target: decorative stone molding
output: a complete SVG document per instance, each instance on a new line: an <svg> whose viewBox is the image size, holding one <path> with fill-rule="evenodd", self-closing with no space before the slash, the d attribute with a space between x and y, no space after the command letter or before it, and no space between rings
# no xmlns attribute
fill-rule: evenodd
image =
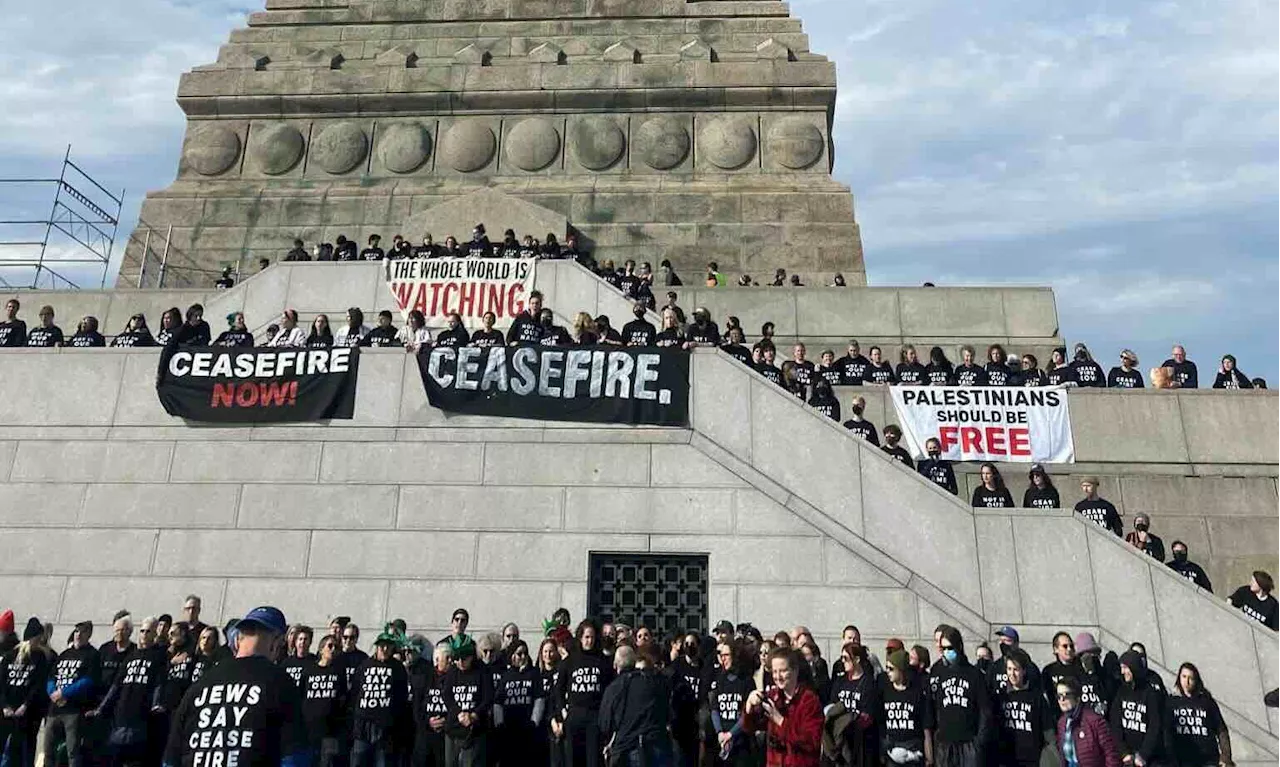
<svg viewBox="0 0 1280 767"><path fill-rule="evenodd" d="M527 57L532 63L555 64L563 64L567 63L567 57L563 49L556 45L551 43L542 43L534 48L528 53Z"/></svg>
<svg viewBox="0 0 1280 767"><path fill-rule="evenodd" d="M590 170L601 171L606 170L614 165L623 157L626 146L626 137L615 121L611 118L597 115L584 117L572 124L572 141L575 157L582 166Z"/></svg>
<svg viewBox="0 0 1280 767"><path fill-rule="evenodd" d="M810 167L822 156L825 143L821 130L811 122L801 117L788 117L779 121L769 130L767 144L770 156L783 166L790 169L798 170Z"/></svg>
<svg viewBox="0 0 1280 767"><path fill-rule="evenodd" d="M641 63L641 55L639 51L630 41L624 40L613 43L602 52L602 59L609 62L622 63Z"/></svg>
<svg viewBox="0 0 1280 767"><path fill-rule="evenodd" d="M670 170L680 165L688 156L691 146L690 135L682 123L674 117L662 116L647 120L637 130L634 137L635 150L643 162L649 167L656 170Z"/></svg>
<svg viewBox="0 0 1280 767"><path fill-rule="evenodd" d="M194 128L188 139L184 157L188 166L200 174L206 176L214 176L225 172L234 165L240 154L241 143L238 135L229 128L213 125Z"/></svg>
<svg viewBox="0 0 1280 767"><path fill-rule="evenodd" d="M755 130L749 122L741 118L725 116L713 119L702 131L700 145L702 153L712 165L724 170L733 170L743 167L754 158L758 143Z"/></svg>
<svg viewBox="0 0 1280 767"><path fill-rule="evenodd" d="M714 61L716 58L714 50L707 44L700 39L694 39L681 46L680 51L680 59L685 60Z"/></svg>
<svg viewBox="0 0 1280 767"><path fill-rule="evenodd" d="M757 59L769 59L789 61L794 59L794 55L790 48L779 43L773 38L769 38L756 46Z"/></svg>
<svg viewBox="0 0 1280 767"><path fill-rule="evenodd" d="M379 141L379 155L384 166L393 173L402 174L410 173L420 168L430 155L432 145L431 134L420 122L395 123L379 133L383 134Z"/></svg>
<svg viewBox="0 0 1280 767"><path fill-rule="evenodd" d="M561 142L559 133L554 124L548 119L535 117L522 120L512 128L506 139L506 151L508 157L519 169L531 172L542 170L555 161L559 154Z"/></svg>
<svg viewBox="0 0 1280 767"><path fill-rule="evenodd" d="M455 52L453 58L455 62L463 64L469 64L483 66L489 66L492 62L492 55L490 51L473 43L471 43Z"/></svg>
<svg viewBox="0 0 1280 767"><path fill-rule="evenodd" d="M395 46L375 56L375 65L380 67L399 68L411 68L415 67L419 58L416 52L406 46Z"/></svg>
<svg viewBox="0 0 1280 767"><path fill-rule="evenodd" d="M248 156L256 169L268 175L281 175L292 169L302 157L305 143L303 136L294 126L284 123L257 123L251 129Z"/></svg>
<svg viewBox="0 0 1280 767"><path fill-rule="evenodd" d="M462 121L454 124L444 134L441 151L442 157L449 166L459 172L469 173L482 169L490 163L496 150L496 139L494 133L486 124L476 121Z"/></svg>
<svg viewBox="0 0 1280 767"><path fill-rule="evenodd" d="M328 173L336 175L346 173L354 169L366 158L368 151L368 138L363 130L355 123L346 121L328 125L312 142L310 153L311 161Z"/></svg>
<svg viewBox="0 0 1280 767"><path fill-rule="evenodd" d="M263 71L272 60L268 55L256 52L233 51L226 54L221 63L228 68L239 69L251 69L257 71Z"/></svg>

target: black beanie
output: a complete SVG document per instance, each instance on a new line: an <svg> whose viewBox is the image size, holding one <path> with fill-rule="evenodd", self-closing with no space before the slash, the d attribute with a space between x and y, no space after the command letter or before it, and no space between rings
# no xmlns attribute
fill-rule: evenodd
<svg viewBox="0 0 1280 767"><path fill-rule="evenodd" d="M44 632L43 627L39 620L35 617L31 617L28 621L22 635L22 640L27 641L39 636L42 636Z"/></svg>

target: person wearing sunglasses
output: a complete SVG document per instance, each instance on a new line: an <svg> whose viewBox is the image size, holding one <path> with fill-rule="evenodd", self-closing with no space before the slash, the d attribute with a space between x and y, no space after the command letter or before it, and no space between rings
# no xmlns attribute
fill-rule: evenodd
<svg viewBox="0 0 1280 767"><path fill-rule="evenodd" d="M1105 720L1088 705L1081 705L1081 689L1078 681L1071 677L1065 677L1055 687L1055 697L1058 708L1062 715L1058 719L1056 731L1056 746L1062 764L1068 767L1121 767L1121 761L1117 747Z"/></svg>
<svg viewBox="0 0 1280 767"><path fill-rule="evenodd" d="M354 623L347 623L342 629L340 636L340 647L341 661L346 673L346 682L349 688L354 674L369 656L358 647L360 628Z"/></svg>

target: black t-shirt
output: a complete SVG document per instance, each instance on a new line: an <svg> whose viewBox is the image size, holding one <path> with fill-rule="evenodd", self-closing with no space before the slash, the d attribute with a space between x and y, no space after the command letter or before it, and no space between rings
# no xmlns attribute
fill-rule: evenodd
<svg viewBox="0 0 1280 767"><path fill-rule="evenodd" d="M434 258L440 256L440 250L438 246L434 244L421 244L413 247L412 252L412 257L416 259L421 259Z"/></svg>
<svg viewBox="0 0 1280 767"><path fill-rule="evenodd" d="M1144 384L1142 374L1136 370L1125 371L1122 367L1116 366L1111 369L1107 378L1107 385L1112 388L1124 388L1129 389L1140 388L1144 388Z"/></svg>
<svg viewBox="0 0 1280 767"><path fill-rule="evenodd" d="M678 329L672 328L669 328L659 331L654 341L654 345L659 348L668 348L679 347L683 345L684 340Z"/></svg>
<svg viewBox="0 0 1280 767"><path fill-rule="evenodd" d="M1024 494L1023 503L1023 508L1052 509L1060 508L1060 495L1055 487L1038 488L1033 485L1028 487Z"/></svg>
<svg viewBox="0 0 1280 767"><path fill-rule="evenodd" d="M334 337L330 334L313 334L308 337L305 343L306 348L331 348L334 344ZM344 342L339 346L354 346L358 344L349 342L353 341L358 341L358 336L350 335L344 337Z"/></svg>
<svg viewBox="0 0 1280 767"><path fill-rule="evenodd" d="M117 674L116 683L118 689L113 711L113 721L116 727L142 728L146 726L152 707L159 703L159 691L167 676L167 658L163 647L154 646L145 650L135 647L124 661Z"/></svg>
<svg viewBox="0 0 1280 767"><path fill-rule="evenodd" d="M990 704L985 683L978 668L970 664L954 665L943 662L934 672L930 683L934 685L933 701L937 719L937 736L940 741L951 743L973 742L978 738L981 716L989 712Z"/></svg>
<svg viewBox="0 0 1280 767"><path fill-rule="evenodd" d="M624 274L617 275L617 282L616 287L625 295L630 298L634 298L638 287L641 281L640 276L633 274Z"/></svg>
<svg viewBox="0 0 1280 767"><path fill-rule="evenodd" d="M902 385L922 385L926 383L926 367L917 361L916 363L901 363L897 366L896 371L897 382Z"/></svg>
<svg viewBox="0 0 1280 767"><path fill-rule="evenodd" d="M840 421L841 410L839 402L834 396L823 397L815 396L809 400L808 404L820 413L826 417L836 421Z"/></svg>
<svg viewBox="0 0 1280 767"><path fill-rule="evenodd" d="M408 678L403 662L395 659L384 662L369 656L361 665L352 678L350 688L351 711L353 720L373 722L383 728L391 728L398 719L408 713Z"/></svg>
<svg viewBox="0 0 1280 767"><path fill-rule="evenodd" d="M1226 727L1217 704L1211 697L1203 696L1186 697L1181 695L1171 695L1167 700L1168 731L1173 752L1178 764L1199 766L1217 764L1220 757L1218 734Z"/></svg>
<svg viewBox="0 0 1280 767"><path fill-rule="evenodd" d="M1188 560L1181 561L1173 560L1168 562L1168 566L1173 570L1189 581L1206 590L1212 592L1212 586L1210 581L1202 568L1197 564Z"/></svg>
<svg viewBox="0 0 1280 767"><path fill-rule="evenodd" d="M105 339L102 334L96 331L84 331L75 333L67 343L67 346L77 348L93 348L106 346Z"/></svg>
<svg viewBox="0 0 1280 767"><path fill-rule="evenodd" d="M347 681L345 671L341 664L335 663L323 667L313 659L304 664L299 693L303 696L302 708L304 721L310 742L317 745L323 738L335 737L344 729L347 697Z"/></svg>
<svg viewBox="0 0 1280 767"><path fill-rule="evenodd" d="M1076 378L1075 369L1064 364L1063 366L1052 369L1045 374L1045 385L1054 386L1069 384L1078 382Z"/></svg>
<svg viewBox="0 0 1280 767"><path fill-rule="evenodd" d="M295 683L301 687L302 679L307 668L315 662L315 655L310 655L300 658L295 655L289 655L280 665Z"/></svg>
<svg viewBox="0 0 1280 767"><path fill-rule="evenodd" d="M522 244L519 248L518 253L518 258L536 258L538 254L538 250L537 246L532 244L526 245Z"/></svg>
<svg viewBox="0 0 1280 767"><path fill-rule="evenodd" d="M1018 377L1019 385L1027 387L1035 387L1044 386L1048 383L1044 372L1038 369L1023 370Z"/></svg>
<svg viewBox="0 0 1280 767"><path fill-rule="evenodd" d="M826 366L820 365L816 367L815 372L816 376L824 380L833 387L843 385L843 374L842 369L838 364L833 362L831 366Z"/></svg>
<svg viewBox="0 0 1280 767"><path fill-rule="evenodd" d="M1258 599L1247 585L1238 588L1230 595L1229 600L1232 605L1238 608L1246 615L1271 629L1276 630L1278 618L1277 599L1271 594L1262 599Z"/></svg>
<svg viewBox="0 0 1280 767"><path fill-rule="evenodd" d="M486 236L479 239L470 241L466 246L467 251L467 255L473 258L482 257L488 257L492 255L492 245Z"/></svg>
<svg viewBox="0 0 1280 767"><path fill-rule="evenodd" d="M533 316L526 310L519 313L515 318L507 333L506 340L508 344L515 343L536 343L541 339L542 329L537 318Z"/></svg>
<svg viewBox="0 0 1280 767"><path fill-rule="evenodd" d="M360 340L360 345L367 347L380 347L378 348L401 346L400 342L398 338L398 329L392 325L384 327L378 325L368 332L364 338Z"/></svg>
<svg viewBox="0 0 1280 767"><path fill-rule="evenodd" d="M925 381L927 385L936 386L947 386L952 384L952 377L953 369L948 365L930 363L925 370Z"/></svg>
<svg viewBox="0 0 1280 767"><path fill-rule="evenodd" d="M62 689L66 703L60 707L51 707L51 711L82 711L93 701L100 676L100 654L94 647L87 645L83 648L70 647L62 652L54 663L52 674L55 689Z"/></svg>
<svg viewBox="0 0 1280 767"><path fill-rule="evenodd" d="M951 462L945 459L938 459L926 458L918 463L917 470L931 481L949 491L954 495L958 494L958 489L954 472Z"/></svg>
<svg viewBox="0 0 1280 767"><path fill-rule="evenodd" d="M284 670L263 657L248 657L224 662L211 669L189 690L173 720L164 762L183 767L204 767L208 765L237 765L241 767L274 767L302 757L308 748L306 727L302 712L302 698L298 688Z"/></svg>
<svg viewBox="0 0 1280 767"><path fill-rule="evenodd" d="M574 717L574 712L587 713L593 717L598 710L604 690L613 678L613 669L609 659L602 654L581 652L574 649L560 666L553 701L555 709L565 708L569 709L570 717Z"/></svg>
<svg viewBox="0 0 1280 767"><path fill-rule="evenodd" d="M113 685L122 666L124 661L132 651L135 646L131 641L124 650L119 650L114 641L108 641L98 647L100 670L100 698Z"/></svg>
<svg viewBox="0 0 1280 767"><path fill-rule="evenodd" d="M896 384L897 380L893 369L889 363L882 361L879 367L871 362L864 371L864 382L874 384Z"/></svg>
<svg viewBox="0 0 1280 767"><path fill-rule="evenodd" d="M1106 378L1101 366L1091 360L1077 360L1070 364L1075 375L1078 386L1082 387L1105 388L1107 384Z"/></svg>
<svg viewBox="0 0 1280 767"><path fill-rule="evenodd" d="M850 420L844 421L843 426L851 431L857 436L869 442L874 445L879 446L879 439L876 427L869 421L865 419L857 420Z"/></svg>
<svg viewBox="0 0 1280 767"><path fill-rule="evenodd" d="M165 711L172 713L178 708L186 692L193 684L193 673L195 665L195 656L189 653L186 659L176 662L169 658L166 678L162 685L160 704Z"/></svg>
<svg viewBox="0 0 1280 767"><path fill-rule="evenodd" d="M900 445L891 447L887 445L882 445L881 449L895 460L913 470L915 469L915 463L910 453Z"/></svg>
<svg viewBox="0 0 1280 767"><path fill-rule="evenodd" d="M474 732L481 732L488 727L494 701L492 685L492 677L490 671L477 661L473 663L471 669L464 671L456 666L450 669L443 681L443 698L447 713L447 722L446 729L452 737L467 738ZM471 728L465 727L457 720L460 712L472 712L477 714L477 720Z"/></svg>
<svg viewBox="0 0 1280 767"><path fill-rule="evenodd" d="M999 717L998 748L1000 764L1039 765L1040 754L1046 742L1045 731L1055 728L1055 719L1040 688L1035 685L1028 685L1027 689L1019 690L1005 689L996 697L997 713Z"/></svg>
<svg viewBox="0 0 1280 767"><path fill-rule="evenodd" d="M1180 388L1198 388L1198 371L1194 362L1187 360L1181 363L1177 363L1171 358L1166 360L1162 363L1162 367L1168 367L1173 369L1173 379L1178 382Z"/></svg>
<svg viewBox="0 0 1280 767"><path fill-rule="evenodd" d="M180 346L204 347L210 345L211 331L207 322L201 320L195 324L184 323L176 329L173 336L170 340Z"/></svg>
<svg viewBox="0 0 1280 767"><path fill-rule="evenodd" d="M26 343L27 347L42 347L47 348L61 345L64 341L63 332L58 326L54 325L48 328L41 326L36 327L29 330Z"/></svg>
<svg viewBox="0 0 1280 767"><path fill-rule="evenodd" d="M862 385L866 369L870 366L869 360L861 354L851 357L847 354L837 360L835 364L841 371L842 385Z"/></svg>
<svg viewBox="0 0 1280 767"><path fill-rule="evenodd" d="M520 257L520 247L519 242L512 240L502 242L496 254L503 258L516 258Z"/></svg>
<svg viewBox="0 0 1280 767"><path fill-rule="evenodd" d="M878 710L877 685L874 673L869 667L865 667L863 675L856 680L849 680L843 672L832 679L827 699L831 704L840 703L850 712L874 714Z"/></svg>
<svg viewBox="0 0 1280 767"><path fill-rule="evenodd" d="M783 378L780 370L776 367L767 363L763 359L756 367L756 370L764 377L771 382L779 386L784 386Z"/></svg>
<svg viewBox="0 0 1280 767"><path fill-rule="evenodd" d="M807 360L799 362L794 362L794 373L796 381L799 385L806 388L811 386L815 379L815 365L811 362Z"/></svg>
<svg viewBox="0 0 1280 767"><path fill-rule="evenodd" d="M993 362L988 362L984 368L989 386L998 387L1015 385L1013 378L1016 376L1016 371L1012 370L1005 364Z"/></svg>
<svg viewBox="0 0 1280 767"><path fill-rule="evenodd" d="M18 319L11 321L0 321L0 347L19 347L27 345L27 327L25 321Z"/></svg>
<svg viewBox="0 0 1280 767"><path fill-rule="evenodd" d="M497 330L490 330L478 329L472 333L470 345L481 348L487 348L504 345L505 341L503 334Z"/></svg>
<svg viewBox="0 0 1280 767"><path fill-rule="evenodd" d="M534 666L528 665L522 671L510 666L500 674L499 686L496 692L496 702L502 705L504 721L525 724L530 723L535 702L544 695L540 675Z"/></svg>
<svg viewBox="0 0 1280 767"><path fill-rule="evenodd" d="M1013 508L1014 504L1011 494L1007 488L996 490L989 490L983 485L979 485L973 492L971 505L976 508Z"/></svg>
<svg viewBox="0 0 1280 767"><path fill-rule="evenodd" d="M156 346L156 342L149 330L145 329L124 332L116 336L112 341L111 346L115 348L148 347Z"/></svg>
<svg viewBox="0 0 1280 767"><path fill-rule="evenodd" d="M963 363L955 367L952 376L953 385L969 387L979 387L988 385L988 379L986 370L975 364L971 364L967 365Z"/></svg>
<svg viewBox="0 0 1280 767"><path fill-rule="evenodd" d="M1092 500L1085 498L1075 504L1075 511L1101 527L1108 529L1116 535L1121 535L1122 531L1121 521L1115 506L1105 499L1099 498Z"/></svg>
<svg viewBox="0 0 1280 767"><path fill-rule="evenodd" d="M751 365L751 353L743 344L727 343L721 346L721 350L740 362L747 365Z"/></svg>
<svg viewBox="0 0 1280 767"><path fill-rule="evenodd" d="M435 340L435 345L439 347L454 348L464 346L470 343L471 337L463 326L460 325L455 328L442 330L437 336Z"/></svg>
<svg viewBox="0 0 1280 767"><path fill-rule="evenodd" d="M552 325L542 327L542 334L538 342L541 346L558 347L574 346L574 341L566 329L560 326L552 324Z"/></svg>
<svg viewBox="0 0 1280 767"><path fill-rule="evenodd" d="M656 328L649 322L641 317L625 324L622 329L622 338L625 345L629 347L647 347L653 345L657 334Z"/></svg>
<svg viewBox="0 0 1280 767"><path fill-rule="evenodd" d="M899 690L889 680L885 674L882 678L879 693L881 713L876 718L880 726L882 752L886 753L897 746L922 753L925 730L936 728L932 700L925 685L918 675L914 675L904 690Z"/></svg>
<svg viewBox="0 0 1280 767"><path fill-rule="evenodd" d="M342 652L341 657L341 662L345 670L346 681L348 689L351 689L352 680L356 672L359 668L369 656L363 650L357 649Z"/></svg>
<svg viewBox="0 0 1280 767"><path fill-rule="evenodd" d="M385 256L385 252L379 247L371 246L360 251L360 258L364 260L383 260Z"/></svg>
<svg viewBox="0 0 1280 767"><path fill-rule="evenodd" d="M710 709L717 714L720 722L719 732L728 732L738 723L745 704L746 699L755 688L754 682L749 674L732 674L721 669L711 679L708 685L707 696Z"/></svg>
<svg viewBox="0 0 1280 767"><path fill-rule="evenodd" d="M693 342L704 345L718 346L720 343L720 336L718 328L714 322L709 321L705 324L691 323L686 330L686 339Z"/></svg>
<svg viewBox="0 0 1280 767"><path fill-rule="evenodd" d="M29 715L39 715L42 703L46 700L46 684L51 667L51 663L43 652L32 648L25 661L19 661L17 647L4 655L0 662L0 707L15 709L27 704Z"/></svg>
<svg viewBox="0 0 1280 767"><path fill-rule="evenodd" d="M227 347L252 347L254 344L254 336L247 330L228 330L222 332L213 343L212 346Z"/></svg>

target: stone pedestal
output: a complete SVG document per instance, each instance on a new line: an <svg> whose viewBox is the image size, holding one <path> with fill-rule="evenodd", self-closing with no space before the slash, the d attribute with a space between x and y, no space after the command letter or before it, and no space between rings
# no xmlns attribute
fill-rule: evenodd
<svg viewBox="0 0 1280 767"><path fill-rule="evenodd" d="M687 283L701 284L709 260L731 277L746 273L761 281L779 266L815 283L841 271L850 285L866 284L861 245L849 190L831 178L835 67L808 49L808 39L783 3L766 0L564 0L425 0L413 3L272 0L222 47L217 61L184 74L177 98L189 119L176 181L144 201L141 227L163 232L172 224L166 285L204 284L210 277L196 270L283 256L295 239L332 242L339 233L360 242L370 234L421 236L407 226L414 215L487 186L559 213L601 259L671 260ZM142 260L139 235L126 253L120 284L136 284ZM156 257L148 256L146 284L154 284ZM465 240L467 231L433 231L438 242L450 233ZM488 230L500 232L509 222L486 219Z"/></svg>

